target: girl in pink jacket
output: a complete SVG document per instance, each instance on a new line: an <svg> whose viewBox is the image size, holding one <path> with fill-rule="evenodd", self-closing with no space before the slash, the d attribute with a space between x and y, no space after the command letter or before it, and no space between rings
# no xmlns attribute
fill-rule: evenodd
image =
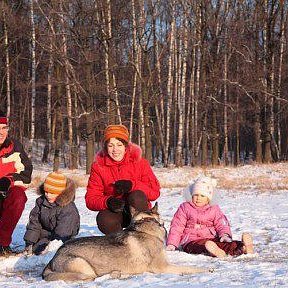
<svg viewBox="0 0 288 288"><path fill-rule="evenodd" d="M189 188L190 195L192 196L192 201L182 203L176 212L172 220L167 242L167 250L173 251L174 250L181 246L186 253L195 254L206 254L222 258L228 255L237 256L244 253L248 254L253 253L253 243L252 236L248 233L243 233L242 237L242 241L237 241L233 240L229 223L226 217L220 209L218 205L210 205L216 184L216 180L209 177L202 176L195 181Z"/></svg>

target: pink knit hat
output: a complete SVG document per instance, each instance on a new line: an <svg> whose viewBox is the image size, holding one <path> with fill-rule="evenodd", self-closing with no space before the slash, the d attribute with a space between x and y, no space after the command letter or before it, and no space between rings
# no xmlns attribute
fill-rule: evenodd
<svg viewBox="0 0 288 288"><path fill-rule="evenodd" d="M213 197L214 192L214 188L215 190L217 184L217 180L215 179L213 179L207 176L200 176L200 177L196 179L196 180L191 186L190 192L192 196L196 194L200 194L206 196L211 201Z"/></svg>

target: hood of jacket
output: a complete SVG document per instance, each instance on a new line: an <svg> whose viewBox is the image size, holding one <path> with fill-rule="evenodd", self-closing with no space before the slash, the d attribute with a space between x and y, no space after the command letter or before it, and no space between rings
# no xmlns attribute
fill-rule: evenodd
<svg viewBox="0 0 288 288"><path fill-rule="evenodd" d="M75 197L76 186L74 181L71 179L67 178L67 184L65 189L57 198L55 203L62 207L66 206L72 202L74 201ZM43 195L45 195L44 184L43 182L38 189L38 194Z"/></svg>
<svg viewBox="0 0 288 288"><path fill-rule="evenodd" d="M103 166L107 165L109 166L118 165L124 163L133 162L137 162L141 160L142 156L142 149L137 145L133 143L129 143L126 149L124 157L121 161L114 161L108 154L105 150L102 150L96 154L95 159L95 161L98 165Z"/></svg>

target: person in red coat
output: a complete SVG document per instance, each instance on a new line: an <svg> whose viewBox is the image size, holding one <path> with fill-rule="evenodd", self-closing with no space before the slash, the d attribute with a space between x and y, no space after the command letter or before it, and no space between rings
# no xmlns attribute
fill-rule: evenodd
<svg viewBox="0 0 288 288"><path fill-rule="evenodd" d="M149 162L141 156L142 152L141 148L137 145L129 142L129 133L127 128L123 125L108 125L104 132L103 149L96 156L92 165L85 198L87 208L93 211L99 211L96 219L99 230L106 235L120 231L131 223L131 216L129 207L132 206L139 211L144 211L152 207L150 201L156 200L160 195L160 185L150 166Z"/></svg>
<svg viewBox="0 0 288 288"><path fill-rule="evenodd" d="M0 256L8 256L14 253L9 246L12 240L12 234L23 212L27 198L25 194L25 191L29 183L31 182L32 164L30 160L25 152L21 143L15 139L8 137L9 126L8 119L4 113L0 111Z"/></svg>

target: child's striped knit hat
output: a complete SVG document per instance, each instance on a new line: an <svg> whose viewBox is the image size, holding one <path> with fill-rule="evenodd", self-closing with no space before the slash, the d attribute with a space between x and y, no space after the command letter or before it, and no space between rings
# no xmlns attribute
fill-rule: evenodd
<svg viewBox="0 0 288 288"><path fill-rule="evenodd" d="M64 175L58 172L51 172L46 178L44 182L44 188L45 192L46 192L54 194L60 194L64 191L66 187L67 179Z"/></svg>

